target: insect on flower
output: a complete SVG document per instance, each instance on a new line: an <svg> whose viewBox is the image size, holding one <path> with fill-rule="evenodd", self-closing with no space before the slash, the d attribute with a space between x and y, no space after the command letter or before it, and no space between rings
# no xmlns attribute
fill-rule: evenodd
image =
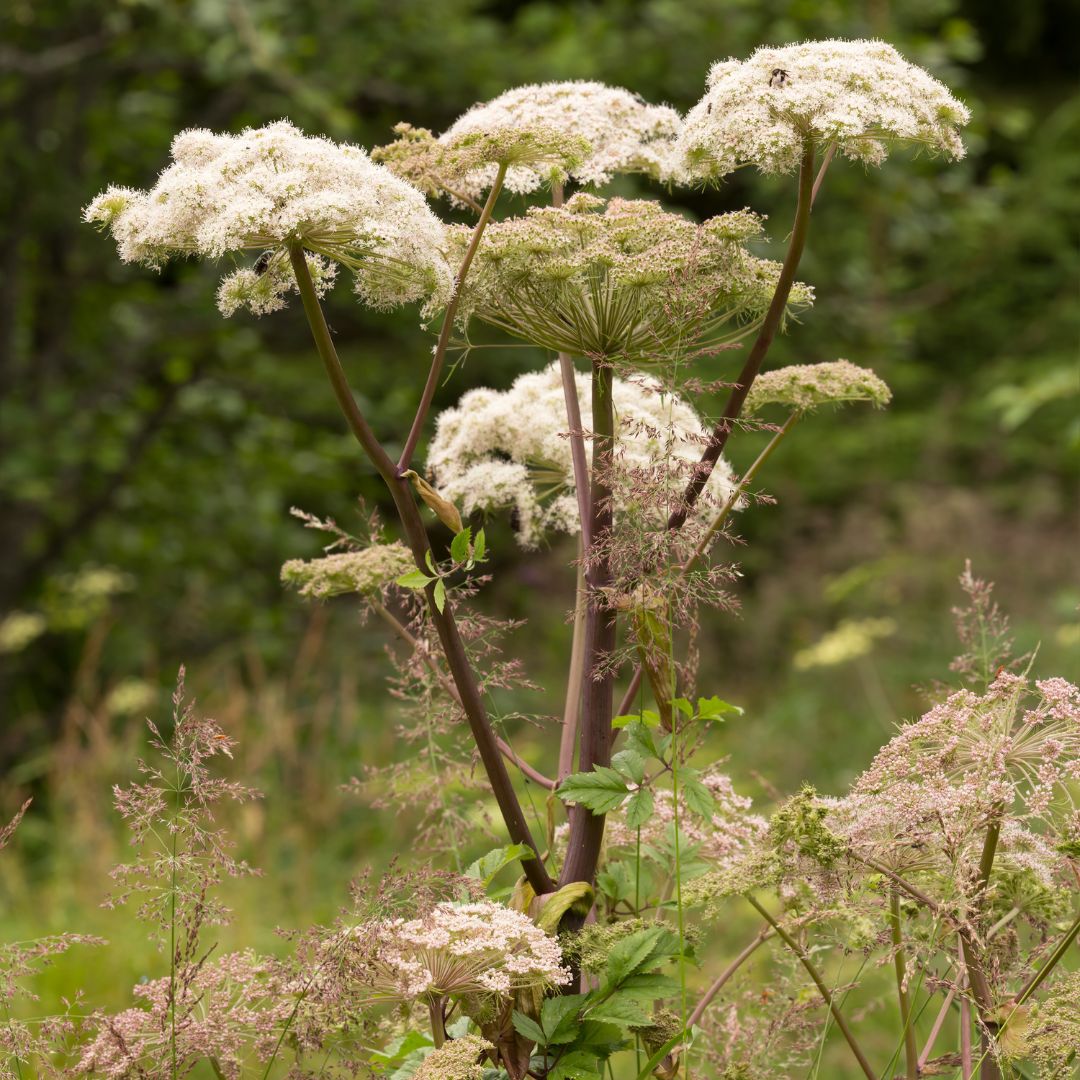
<svg viewBox="0 0 1080 1080"><path fill-rule="evenodd" d="M769 81L769 86L775 88L783 88L789 81L790 77L788 72L781 68L775 68L772 71Z"/></svg>

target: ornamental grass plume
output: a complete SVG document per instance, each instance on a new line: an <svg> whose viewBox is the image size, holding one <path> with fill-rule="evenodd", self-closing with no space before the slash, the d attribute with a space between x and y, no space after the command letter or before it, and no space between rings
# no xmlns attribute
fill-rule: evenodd
<svg viewBox="0 0 1080 1080"><path fill-rule="evenodd" d="M252 266L238 269L223 279L218 294L219 309L228 316L243 306L259 315L281 308L295 284L288 252L290 243L303 246L319 295L331 287L339 264L354 275L356 294L368 305L382 310L413 301L424 301L429 312L446 302L452 291L452 277L443 255L443 228L418 191L370 159L362 148L305 135L285 119L260 128L248 128L236 136L192 128L174 137L171 162L148 192L113 185L86 206L83 219L112 231L121 259L158 269L175 257L215 259L250 252L260 253Z"/></svg>
<svg viewBox="0 0 1080 1080"><path fill-rule="evenodd" d="M525 216L494 223L486 228L472 271L462 290L457 315L463 324L473 317L541 347L576 355L648 364L668 360L675 349L683 360L691 348L717 347L739 340L760 320L769 306L780 271L780 264L750 255L742 245L761 234L761 218L747 210L721 215L696 224L650 200L602 199L579 192L562 207L530 207ZM469 242L470 229L453 225L449 230L450 251L460 254ZM812 303L812 290L796 283L789 304L796 310Z"/></svg>
<svg viewBox="0 0 1080 1080"><path fill-rule="evenodd" d="M576 534L580 529L561 375L557 362L541 372L521 375L506 392L479 388L467 392L455 407L440 413L426 464L444 496L458 503L464 513L513 511L518 541L524 548L536 548L549 530ZM626 471L669 464L675 490L682 490L678 465L688 468L697 463L707 430L693 408L649 378L614 379L613 396L618 425L616 467ZM709 479L709 492L720 502L730 494L734 483L730 468L722 460ZM588 416L591 404L590 379L577 372L576 383L581 412ZM626 509L629 495L621 501Z"/></svg>
<svg viewBox="0 0 1080 1080"><path fill-rule="evenodd" d="M889 44L874 40L825 40L776 48L760 47L745 62L733 59L716 63L709 73L706 94L687 116L676 146L684 181L720 178L741 166L753 165L766 174L794 172L809 138L823 147L833 142L840 154L868 165L879 165L887 158L890 143L911 143L956 160L965 155L958 129L969 121L970 111L938 80L905 59Z"/></svg>
<svg viewBox="0 0 1080 1080"><path fill-rule="evenodd" d="M606 185L615 174L633 172L661 179L669 170L670 153L682 120L671 107L651 105L629 91L590 81L565 81L523 86L508 91L490 101L473 106L437 139L428 130L405 124L397 125L398 141L373 151L373 157L429 194L447 193L458 202L477 200L494 183L499 167L506 166L505 187L513 193L527 194L543 186L572 180L583 185Z"/></svg>
<svg viewBox="0 0 1080 1080"><path fill-rule="evenodd" d="M744 413L751 416L765 406L776 404L801 412L810 411L826 404L839 404L866 402L883 409L892 398L891 389L873 372L842 359L837 361L808 365L791 365L758 374L744 402Z"/></svg>

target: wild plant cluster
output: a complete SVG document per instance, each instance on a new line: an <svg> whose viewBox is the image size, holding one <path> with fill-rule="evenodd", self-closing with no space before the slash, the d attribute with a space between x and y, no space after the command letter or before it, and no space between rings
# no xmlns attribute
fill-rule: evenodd
<svg viewBox="0 0 1080 1080"><path fill-rule="evenodd" d="M392 692L412 753L388 774L359 773L356 786L386 809L421 805L423 865L360 881L335 923L289 934L282 958L216 954L209 931L227 917L213 891L223 877L253 872L234 858L216 817L220 804L256 795L213 771L231 740L177 694L171 726L151 731L159 761L115 797L136 847L133 863L118 870L116 903L134 903L162 949L162 976L135 988L131 1008L109 1016L74 1002L68 1015L35 1023L8 1017L0 1032L7 1075L293 1077L387 1075L399 1080L596 1080L608 1076L750 1080L820 1073L826 1036L847 1043L851 1077L1073 1076L1080 1042L1080 983L1067 962L1079 932L1080 691L1062 678L1036 678L1033 658L1016 658L988 586L965 572L958 687L936 689L925 715L902 726L841 799L804 789L763 817L708 748L710 731L738 714L695 644L701 609L734 609L737 568L718 545L764 496L758 478L784 440L817 409L890 400L879 377L842 359L767 370L773 338L814 302L796 275L822 187L836 155L873 167L901 144L958 159L967 111L944 86L880 41L823 41L767 50L714 65L704 97L687 116L595 82L521 87L471 109L441 135L402 123L395 142L371 152L304 135L285 120L233 135L181 132L170 164L149 191L111 188L88 206L85 219L112 230L122 259L154 267L187 255L234 262L217 293L222 314L274 312L297 292L318 354L351 432L386 485L398 515L389 538L373 520L359 536L301 513L304 523L332 535L324 559L287 562L281 578L313 600L347 594L394 634ZM511 655L515 624L490 618L474 600L487 584L485 518L507 513L526 552L560 531L579 540L562 716L546 725L548 760L529 763L515 750L492 691L531 685L527 659ZM372 308L417 302L436 339L410 430L388 433L359 406L319 302L343 271ZM653 199L606 199L589 191L626 172L672 185L712 183L743 165L795 177L795 215L781 262L751 253L763 222L748 209L695 223ZM478 326L555 355L504 392L472 387L428 429L434 390L470 351ZM7 1001L36 964L77 942L67 937L0 950ZM729 439L757 429L770 438L741 477L721 457ZM758 927L735 956L715 956L714 927L750 913ZM458 873L462 854L493 805L503 840ZM896 1019L892 1053L868 1048L860 1023L870 1009ZM535 199L522 215L507 215L506 192ZM710 393L727 399L715 417L695 405ZM768 953L767 988L745 976ZM426 468L415 455L429 433ZM435 215L443 199L456 223Z"/></svg>

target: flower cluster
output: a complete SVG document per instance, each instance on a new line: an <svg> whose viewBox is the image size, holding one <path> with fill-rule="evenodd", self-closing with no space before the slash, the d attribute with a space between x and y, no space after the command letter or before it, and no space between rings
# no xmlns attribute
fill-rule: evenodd
<svg viewBox="0 0 1080 1080"><path fill-rule="evenodd" d="M736 792L729 776L714 768L707 771L699 779L712 798L713 810L708 819L704 820L691 814L683 792L679 797L679 828L681 836L697 847L695 856L707 860L712 866L726 870L741 862L749 851L762 841L768 826L766 819L750 812L753 800ZM653 813L640 830L641 844L645 847L661 846L675 822L675 807L672 792L666 788L653 791L654 799ZM638 840L638 830L627 825L621 812L609 816L606 827L605 842L609 849L634 848Z"/></svg>
<svg viewBox="0 0 1080 1080"><path fill-rule="evenodd" d="M359 550L332 553L314 560L293 559L286 562L281 568L281 580L288 585L297 588L301 596L322 599L350 593L376 594L414 567L412 555L403 543L395 542L374 544Z"/></svg>
<svg viewBox="0 0 1080 1080"><path fill-rule="evenodd" d="M213 259L248 251L261 253L252 267L239 270L223 279L218 304L227 316L242 306L260 314L283 306L285 294L295 286L287 248L293 242L306 249L317 288L325 291L333 281L335 263L354 273L356 291L364 302L379 309L422 299L433 309L449 298L453 280L443 255L443 228L418 191L371 160L361 148L303 134L286 120L231 136L195 128L178 134L172 143L172 161L149 191L112 186L85 208L84 219L112 230L122 260L159 268L172 258L190 256Z"/></svg>
<svg viewBox="0 0 1080 1080"><path fill-rule="evenodd" d="M761 218L745 210L694 223L647 200L600 199L580 192L560 208L530 208L525 216L488 225L461 297L459 319L474 317L542 347L583 356L601 356L645 363L664 360L673 349L699 344L715 345L740 338L768 307L779 273L779 264L750 255L742 244L761 233ZM451 247L463 251L472 233L463 226L450 229ZM809 304L813 295L806 286L795 284L790 302L795 308Z"/></svg>
<svg viewBox="0 0 1080 1080"><path fill-rule="evenodd" d="M564 396L558 363L518 378L509 390L502 392L481 388L466 392L457 406L440 414L426 464L443 495L457 503L466 515L476 511L492 512L511 507L515 517L519 543L528 549L537 546L548 529L574 534L580 530ZM708 431L690 406L648 379L614 379L613 397L617 423L615 467L626 471L639 468L652 470L667 463L677 489L685 482L677 467L689 468L698 461ZM721 459L709 479L708 494L722 501L734 489L731 470ZM579 372L575 382L583 417L591 412L591 385Z"/></svg>
<svg viewBox="0 0 1080 1080"><path fill-rule="evenodd" d="M566 984L570 973L563 965L559 943L524 915L486 900L468 903L441 902L419 917L407 920L396 918L358 926L352 932L365 954L356 974L358 982L369 985L381 997L407 1002L422 999L431 1001L452 997L506 997L521 989L540 989Z"/></svg>
<svg viewBox="0 0 1080 1080"><path fill-rule="evenodd" d="M745 414L752 415L767 405L776 404L801 412L808 411L825 404L840 404L856 402L868 402L882 409L891 399L891 392L887 384L871 371L857 366L846 360L808 365L792 365L759 374L748 392L744 407Z"/></svg>
<svg viewBox="0 0 1080 1080"><path fill-rule="evenodd" d="M477 1035L467 1034L446 1042L427 1056L413 1074L413 1080L482 1080L485 1070L481 1057L485 1052L495 1049L491 1043Z"/></svg>
<svg viewBox="0 0 1080 1080"><path fill-rule="evenodd" d="M939 80L904 59L893 47L881 41L827 40L777 48L761 47L746 61L731 59L715 64L709 73L707 93L688 115L677 145L687 178L716 178L749 163L768 173L789 172L798 166L807 142L834 143L842 155L875 166L886 160L889 142L911 142L956 160L965 153L957 129L968 122L970 113Z"/></svg>
<svg viewBox="0 0 1080 1080"><path fill-rule="evenodd" d="M232 1080L241 1076L244 1064L252 1059L265 1063L274 1056L282 1029L295 1009L295 995L281 982L272 965L247 952L228 955L191 968L174 981L166 977L137 985L133 991L142 1004L114 1015L97 1017L97 1034L86 1048L78 1065L79 1072L114 1078L171 1076L173 1055L182 1076L202 1060L214 1060L218 1073Z"/></svg>
<svg viewBox="0 0 1080 1080"><path fill-rule="evenodd" d="M372 156L430 194L446 192L459 201L474 200L492 185L500 165L506 167L505 187L513 193L530 193L546 183L564 183L568 178L585 185L606 185L616 173L637 172L660 178L667 173L672 145L682 123L678 113L669 107L649 105L631 92L596 82L570 81L521 86L470 109L437 139L428 131L405 124L397 126L398 141L375 151Z"/></svg>

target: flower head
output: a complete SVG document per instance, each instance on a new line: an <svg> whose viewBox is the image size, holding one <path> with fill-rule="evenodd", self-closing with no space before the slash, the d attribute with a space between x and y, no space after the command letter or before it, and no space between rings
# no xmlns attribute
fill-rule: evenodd
<svg viewBox="0 0 1080 1080"><path fill-rule="evenodd" d="M595 82L570 81L521 86L471 108L437 139L427 130L398 125L398 141L375 152L375 157L429 193L446 192L475 199L491 186L500 165L506 166L505 187L514 193L530 193L546 183L563 183L569 178L586 185L606 185L616 173L637 172L656 177L666 175L671 147L682 120L671 107L650 105L629 91Z"/></svg>
<svg viewBox="0 0 1080 1080"><path fill-rule="evenodd" d="M375 594L415 566L411 554L402 543L396 541L384 544L375 544L359 550L333 553L314 560L292 559L282 566L281 581L296 588L302 596L321 599L350 593Z"/></svg>
<svg viewBox="0 0 1080 1080"><path fill-rule="evenodd" d="M906 61L890 44L872 40L825 40L777 48L761 47L746 61L732 59L716 63L710 71L706 94L688 115L677 145L687 179L718 178L748 163L770 174L795 170L809 138L823 145L834 140L841 155L878 166L888 157L889 142L912 142L956 160L965 152L957 129L967 123L971 113L944 85L921 68Z"/></svg>
<svg viewBox="0 0 1080 1080"><path fill-rule="evenodd" d="M406 920L398 918L362 924L352 931L361 953L356 972L356 981L373 989L378 996L406 1002L424 999L508 997L518 991L563 985L569 980L558 942L524 915L487 900L469 903L440 902L420 917Z"/></svg>
<svg viewBox="0 0 1080 1080"><path fill-rule="evenodd" d="M467 392L456 406L440 414L426 464L444 495L458 504L466 515L476 511L493 512L510 507L515 515L519 542L526 548L536 547L547 530L576 533L579 526L566 408L558 363L541 372L522 375L504 392L480 388ZM651 380L615 378L613 396L617 422L615 468L627 471L637 468L652 470L666 462L688 469L698 461L708 431L692 408ZM730 468L721 459L710 478L706 495L721 501L734 486ZM579 373L575 382L583 416L591 411L590 381ZM680 492L686 479L673 467L672 478Z"/></svg>
<svg viewBox="0 0 1080 1080"><path fill-rule="evenodd" d="M412 1075L414 1080L482 1080L485 1071L481 1056L486 1052L494 1049L493 1044L477 1035L467 1034L446 1042L427 1056Z"/></svg>
<svg viewBox="0 0 1080 1080"><path fill-rule="evenodd" d="M560 208L531 208L525 216L488 225L460 299L459 317L480 319L539 346L576 355L609 357L636 363L662 362L675 348L723 344L743 336L769 305L779 272L779 264L749 255L742 242L761 234L761 219L747 210L721 215L698 225L650 200L604 200L580 192ZM471 234L464 226L450 228L451 247L463 250ZM812 292L798 283L792 291L793 306L809 304Z"/></svg>
<svg viewBox="0 0 1080 1080"><path fill-rule="evenodd" d="M881 409L891 400L891 392L887 384L871 371L857 366L844 359L833 362L805 365L792 365L768 371L757 376L747 396L743 410L750 416L769 404L778 404L799 411L808 411L824 404L841 404L855 402L869 402Z"/></svg>
<svg viewBox="0 0 1080 1080"><path fill-rule="evenodd" d="M354 273L356 292L369 305L381 309L420 299L435 307L450 295L452 278L443 254L443 228L418 191L373 161L358 147L304 135L286 119L232 136L195 128L178 134L172 144L173 160L149 191L112 186L87 206L83 219L111 229L122 260L159 268L172 258L190 256L213 259L248 251L261 253L253 266L226 276L219 292L219 307L227 316L243 305L258 314L282 306L284 296L294 285L287 248L294 241L306 250L319 289L330 287L335 263Z"/></svg>

